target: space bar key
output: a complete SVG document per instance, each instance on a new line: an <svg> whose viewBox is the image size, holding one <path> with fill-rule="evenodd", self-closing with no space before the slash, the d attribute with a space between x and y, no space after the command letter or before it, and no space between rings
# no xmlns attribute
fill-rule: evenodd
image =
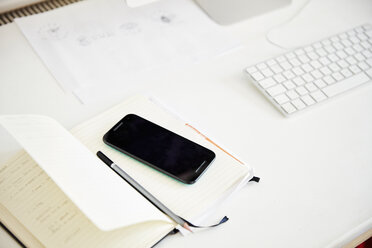
<svg viewBox="0 0 372 248"><path fill-rule="evenodd" d="M335 83L322 89L323 92L329 97L331 97L356 87L360 85L369 81L370 80L368 76L364 73L360 73L337 83Z"/></svg>

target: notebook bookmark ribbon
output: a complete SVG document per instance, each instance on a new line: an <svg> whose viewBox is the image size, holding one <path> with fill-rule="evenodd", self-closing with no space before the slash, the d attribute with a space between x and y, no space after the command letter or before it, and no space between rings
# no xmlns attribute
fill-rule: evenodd
<svg viewBox="0 0 372 248"><path fill-rule="evenodd" d="M207 226L201 226L195 225L186 220L181 217L180 218L184 221L190 226L194 228L209 228L216 227L228 221L230 219L226 216L224 216L219 222L213 225Z"/></svg>

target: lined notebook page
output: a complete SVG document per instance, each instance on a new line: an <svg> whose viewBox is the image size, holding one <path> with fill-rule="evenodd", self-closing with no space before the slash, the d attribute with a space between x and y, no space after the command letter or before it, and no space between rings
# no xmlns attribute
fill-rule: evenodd
<svg viewBox="0 0 372 248"><path fill-rule="evenodd" d="M16 234L16 237L27 247L37 248L41 248L45 247L42 245L38 239L36 239L34 235L23 226L23 224L18 221L0 202L0 220L13 235Z"/></svg>
<svg viewBox="0 0 372 248"><path fill-rule="evenodd" d="M249 177L251 172L250 167L246 165L242 165L202 137L180 120L176 118L163 108L151 101L146 97L138 96L120 104L88 121L74 128L71 132L75 136L95 154L100 149L119 166L174 212L179 215L190 220L196 219L203 214L224 196L232 190L245 178ZM195 184L191 185L187 185L179 182L123 154L109 147L103 143L102 138L104 134L127 114L134 113L212 150L216 153L216 158L207 170Z"/></svg>
<svg viewBox="0 0 372 248"><path fill-rule="evenodd" d="M28 153L90 220L101 229L106 231L147 221L160 220L172 222L168 217L155 207L134 189L115 174L99 159L57 122L50 118L45 116L25 115L17 116L0 116L0 122L6 129L23 147Z"/></svg>
<svg viewBox="0 0 372 248"><path fill-rule="evenodd" d="M21 155L17 156L6 164L0 167L0 203L27 229L32 233L34 237L47 247L67 247L71 248L92 247L150 247L174 228L172 224L160 221L144 223L125 228L118 229L114 231L106 232L100 230L84 215L35 162L31 159L29 155L23 152ZM11 223L2 215L4 223L11 225Z"/></svg>

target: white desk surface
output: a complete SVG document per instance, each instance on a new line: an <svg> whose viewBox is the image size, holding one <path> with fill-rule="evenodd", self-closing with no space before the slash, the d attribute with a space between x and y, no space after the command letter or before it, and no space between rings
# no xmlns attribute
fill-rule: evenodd
<svg viewBox="0 0 372 248"><path fill-rule="evenodd" d="M242 49L218 58L174 72L170 71L167 75L154 79L149 75L147 84L135 91L150 93L202 129L242 159L252 164L257 174L263 180L258 184L251 184L240 191L218 209L217 216L227 215L231 220L219 228L204 231L184 238L179 235L170 236L157 246L160 247L339 247L372 228L372 83L368 84L297 116L288 119L283 117L253 86L242 73L244 67L283 52L265 41L263 35L265 30L289 17L304 1L294 1L291 7L266 14L229 27L231 34L241 38L246 46ZM132 90L90 105L83 105L70 94L62 91L15 25L11 24L0 28L0 114L33 113L49 115L69 128L123 100L130 95ZM313 0L293 22L272 34L280 43L303 45L346 29L372 20L372 0ZM10 136L0 129L0 163L4 162L20 149ZM9 242L0 235L0 247Z"/></svg>

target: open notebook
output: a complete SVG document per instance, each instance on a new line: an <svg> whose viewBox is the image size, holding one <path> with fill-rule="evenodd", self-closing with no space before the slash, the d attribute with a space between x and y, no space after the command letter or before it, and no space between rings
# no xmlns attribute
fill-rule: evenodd
<svg viewBox="0 0 372 248"><path fill-rule="evenodd" d="M140 96L132 98L87 121L68 132L54 120L44 116L25 115L21 116L0 116L0 122L26 150L0 168L0 219L24 242L31 247L122 247L151 247L176 227L175 223L145 199L123 180L114 173L95 156L96 151L101 150L124 170L175 213L184 218L194 222L221 200L253 177L250 166L242 164L199 134L187 124L172 115L167 111L148 99ZM102 140L103 134L128 113L135 113L212 150L216 153L216 159L199 181L193 185L185 185L106 146Z"/></svg>

